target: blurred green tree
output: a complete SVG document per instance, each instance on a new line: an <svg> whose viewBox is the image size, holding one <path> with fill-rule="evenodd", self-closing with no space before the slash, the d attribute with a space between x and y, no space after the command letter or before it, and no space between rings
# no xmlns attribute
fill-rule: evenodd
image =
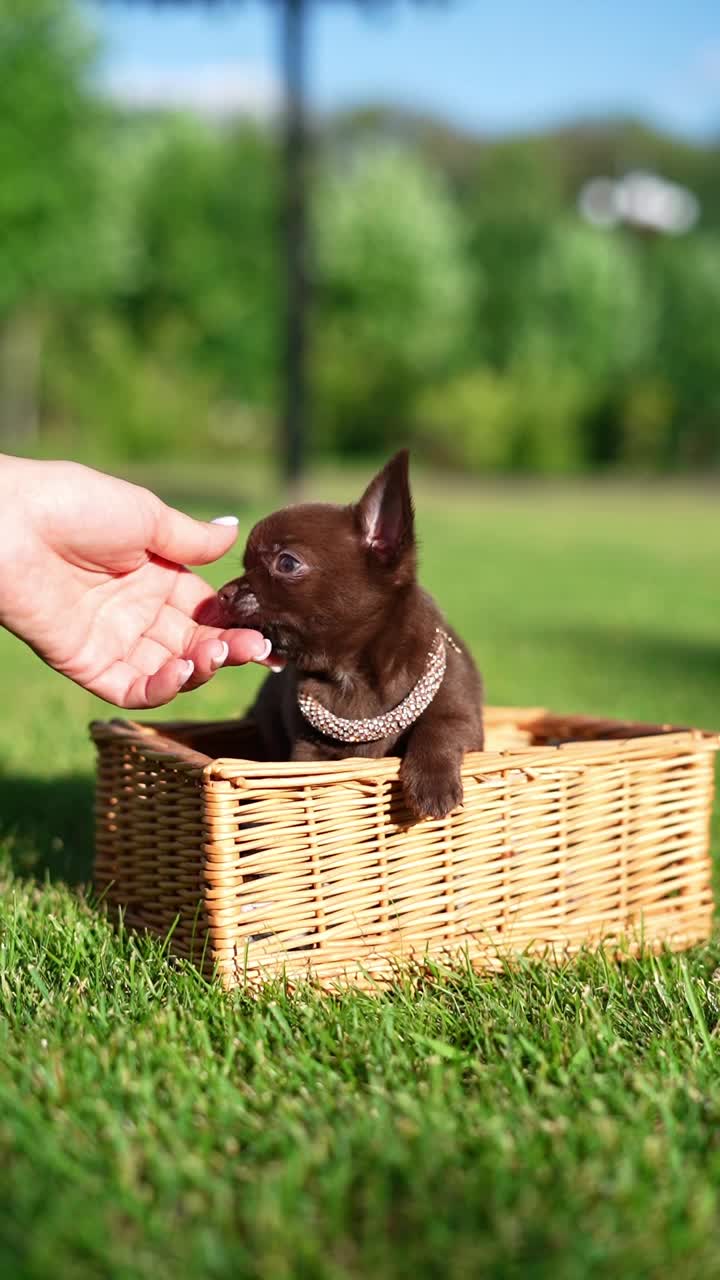
<svg viewBox="0 0 720 1280"><path fill-rule="evenodd" d="M565 212L567 200L563 192L552 138L532 138L503 139L477 148L473 177L465 205L468 230L467 247L475 287L473 291L473 319L468 356L472 363L484 358L496 368L503 369L512 356L519 319L524 312L528 278L545 246L552 227Z"/></svg>
<svg viewBox="0 0 720 1280"><path fill-rule="evenodd" d="M590 388L599 387L646 363L655 341L657 330L657 312L652 292L647 287L636 245L622 233L605 233L566 219L555 221L524 280L523 305L515 320L509 355L512 363L542 364L545 368L572 368L580 373Z"/></svg>
<svg viewBox="0 0 720 1280"><path fill-rule="evenodd" d="M313 367L318 432L323 446L353 452L382 450L407 438L413 401L428 382L446 373L462 347L468 323L469 278L465 269L462 222L441 177L406 147L382 146L356 150L334 162L317 185L315 208L318 292L316 349Z"/></svg>
<svg viewBox="0 0 720 1280"><path fill-rule="evenodd" d="M651 247L656 250L654 267L657 277L661 319L657 352L657 367L673 401L672 425L668 443L670 451L660 461L701 468L720 464L720 303L720 236L716 233L702 233L681 242L660 243Z"/></svg>
<svg viewBox="0 0 720 1280"><path fill-rule="evenodd" d="M101 114L86 85L92 50L64 0L4 0L0 10L0 302L0 432L6 441L25 442L36 432L42 343L48 304L58 296L80 295L96 286L111 267L115 248L114 221L108 209L101 218L103 153L100 143Z"/></svg>
<svg viewBox="0 0 720 1280"><path fill-rule="evenodd" d="M268 136L248 125L220 132L206 128L199 122L180 118L171 121L139 186L135 218L139 256L130 306L134 329L143 344L158 343L170 329L179 362L191 361L213 377L219 393L241 401L266 404L275 397L278 330L278 268L273 226L278 180L277 150Z"/></svg>

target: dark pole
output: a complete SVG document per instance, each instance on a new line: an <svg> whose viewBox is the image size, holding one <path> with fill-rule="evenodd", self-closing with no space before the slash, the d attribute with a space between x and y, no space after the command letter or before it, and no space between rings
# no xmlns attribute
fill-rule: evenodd
<svg viewBox="0 0 720 1280"><path fill-rule="evenodd" d="M306 192L307 132L305 113L305 88L304 27L307 0L283 0L284 17L283 46L286 97L285 114L285 191L284 222L286 274L285 297L284 391L282 438L286 482L290 491L298 490L303 471L306 437L306 366L308 289Z"/></svg>

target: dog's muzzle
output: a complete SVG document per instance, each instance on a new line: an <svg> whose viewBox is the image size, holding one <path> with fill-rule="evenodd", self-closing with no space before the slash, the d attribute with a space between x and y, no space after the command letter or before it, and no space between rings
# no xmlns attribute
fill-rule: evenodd
<svg viewBox="0 0 720 1280"><path fill-rule="evenodd" d="M234 619L244 620L258 613L259 609L258 601L254 593L234 580L221 587L217 594L217 598L223 610Z"/></svg>

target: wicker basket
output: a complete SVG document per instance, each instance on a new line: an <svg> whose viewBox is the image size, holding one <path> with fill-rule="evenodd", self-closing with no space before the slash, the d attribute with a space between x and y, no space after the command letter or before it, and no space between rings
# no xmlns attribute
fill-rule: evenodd
<svg viewBox="0 0 720 1280"><path fill-rule="evenodd" d="M565 956L587 946L607 946L625 953L642 947L682 949L709 936L712 905L708 842L713 790L713 755L720 738L694 731L495 708L487 712L488 750L465 757L465 805L446 819L412 824L401 798L397 758L312 764L261 762L251 723L145 725L116 721L91 726L98 752L96 886L111 905L122 907L128 924L168 936L175 951L218 973L227 988L281 973L292 982L311 976L327 986L343 979L367 986L394 973L399 963L465 954L477 968L497 968L511 952Z"/></svg>

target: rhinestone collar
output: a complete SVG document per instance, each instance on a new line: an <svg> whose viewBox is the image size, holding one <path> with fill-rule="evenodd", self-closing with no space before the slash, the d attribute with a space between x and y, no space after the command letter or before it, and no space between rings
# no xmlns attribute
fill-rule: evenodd
<svg viewBox="0 0 720 1280"><path fill-rule="evenodd" d="M423 673L409 694L391 710L374 717L363 719L349 719L336 716L310 694L299 694L298 705L303 716L316 730L325 736L346 743L364 743L377 741L391 735L402 732L415 722L433 700L443 681L447 662L446 643L459 653L460 649L450 635L436 627L435 638L427 656L427 661Z"/></svg>

